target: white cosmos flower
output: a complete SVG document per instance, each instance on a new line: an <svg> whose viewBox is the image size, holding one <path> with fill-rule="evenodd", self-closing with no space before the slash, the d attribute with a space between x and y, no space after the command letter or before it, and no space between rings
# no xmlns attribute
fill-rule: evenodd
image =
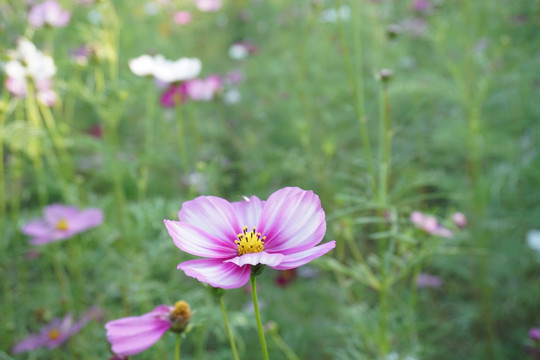
<svg viewBox="0 0 540 360"><path fill-rule="evenodd" d="M140 76L144 76L153 75L154 58L146 54L139 57L133 59L129 61L129 68L135 75Z"/></svg>
<svg viewBox="0 0 540 360"><path fill-rule="evenodd" d="M202 64L200 60L196 58L182 58L175 61L169 60L162 55L157 55L153 57L147 55L143 55L128 62L131 70L135 75L142 76L153 75L157 80L168 83L172 83L192 79L198 76L202 68Z"/></svg>

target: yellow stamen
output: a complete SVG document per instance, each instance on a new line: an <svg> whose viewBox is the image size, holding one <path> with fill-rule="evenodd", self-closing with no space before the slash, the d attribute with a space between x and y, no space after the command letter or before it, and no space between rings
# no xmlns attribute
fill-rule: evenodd
<svg viewBox="0 0 540 360"><path fill-rule="evenodd" d="M57 222L56 227L56 229L61 231L65 231L69 229L68 223L65 219L61 219Z"/></svg>
<svg viewBox="0 0 540 360"><path fill-rule="evenodd" d="M266 236L262 236L261 233L257 233L255 226L251 232L247 232L247 226L243 227L243 232L237 235L238 240L234 240L238 247L238 254L241 255L252 253L262 252L264 249L264 241L266 240Z"/></svg>
<svg viewBox="0 0 540 360"><path fill-rule="evenodd" d="M57 340L60 336L60 331L56 329L54 329L50 331L48 335L50 341L51 340Z"/></svg>

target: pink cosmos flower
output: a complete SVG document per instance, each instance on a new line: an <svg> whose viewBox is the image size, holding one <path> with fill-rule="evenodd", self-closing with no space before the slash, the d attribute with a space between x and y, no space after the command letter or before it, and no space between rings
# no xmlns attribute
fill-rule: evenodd
<svg viewBox="0 0 540 360"><path fill-rule="evenodd" d="M175 13L173 17L174 22L179 25L185 25L190 23L192 19L192 16L190 12L186 11L179 11Z"/></svg>
<svg viewBox="0 0 540 360"><path fill-rule="evenodd" d="M71 17L71 13L62 9L59 3L55 0L47 0L39 4L34 5L30 10L28 14L28 20L31 26L35 28L40 28L47 25L54 27L62 27L66 26L69 21Z"/></svg>
<svg viewBox="0 0 540 360"><path fill-rule="evenodd" d="M75 206L67 206L59 204L53 204L44 208L44 218L31 221L22 227L22 231L25 235L32 236L31 244L36 245L41 245L69 238L76 234L97 226L103 222L103 213L100 209L90 208L80 211Z"/></svg>
<svg viewBox="0 0 540 360"><path fill-rule="evenodd" d="M221 90L222 86L222 81L220 77L216 75L211 75L204 79L196 79L190 80L185 83L187 96L191 99L197 101L209 101L213 99L215 95Z"/></svg>
<svg viewBox="0 0 540 360"><path fill-rule="evenodd" d="M434 216L422 214L420 211L415 211L411 213L410 218L411 222L417 227L430 234L448 238L453 237L453 232L446 228L441 225Z"/></svg>
<svg viewBox="0 0 540 360"><path fill-rule="evenodd" d="M28 351L45 346L51 349L58 347L74 334L78 332L92 319L94 319L100 316L101 312L98 308L92 308L78 321L74 323L72 316L69 314L62 319L54 319L49 324L42 328L39 334L31 335L15 345L12 349L12 353L19 353Z"/></svg>
<svg viewBox="0 0 540 360"><path fill-rule="evenodd" d="M430 2L429 0L415 0L412 5L413 10L417 12L425 14L429 13L433 10L433 6Z"/></svg>
<svg viewBox="0 0 540 360"><path fill-rule="evenodd" d="M188 304L183 301L179 301L173 306L160 305L151 312L140 316L127 317L109 322L105 325L107 332L107 339L111 343L113 352L118 355L123 356L130 356L141 352L149 348L155 343L169 330L177 332L183 332L187 326L191 317L191 311Z"/></svg>
<svg viewBox="0 0 540 360"><path fill-rule="evenodd" d="M287 187L273 193L266 201L262 201L255 196L240 202L231 203L222 198L210 196L202 196L184 203L178 215L180 221L164 220L165 225L176 246L187 253L207 258L186 261L177 266L187 275L216 287L227 289L241 287L249 281L252 265L267 265L278 270L286 270L296 268L323 255L335 247L335 240L316 247L322 240L326 231L325 215L318 196L311 191L306 191L296 187Z"/></svg>
<svg viewBox="0 0 540 360"><path fill-rule="evenodd" d="M220 0L196 0L195 4L198 9L203 12L209 12L218 11L222 6L222 1Z"/></svg>

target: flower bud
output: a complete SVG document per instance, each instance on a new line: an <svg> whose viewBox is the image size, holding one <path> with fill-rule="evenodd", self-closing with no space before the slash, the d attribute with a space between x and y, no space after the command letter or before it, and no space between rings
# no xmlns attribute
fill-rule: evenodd
<svg viewBox="0 0 540 360"><path fill-rule="evenodd" d="M188 303L184 301L179 301L175 303L175 304L173 309L170 314L170 318L172 322L172 326L171 326L170 330L176 333L180 333L184 332L188 325L192 315L190 307Z"/></svg>

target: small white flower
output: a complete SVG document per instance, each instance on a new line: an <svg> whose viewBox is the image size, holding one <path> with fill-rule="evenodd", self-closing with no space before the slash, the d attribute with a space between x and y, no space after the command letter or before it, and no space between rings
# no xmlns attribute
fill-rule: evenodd
<svg viewBox="0 0 540 360"><path fill-rule="evenodd" d="M540 252L540 230L538 230L532 229L534 230L529 230L526 236L526 240L529 247L530 248L535 251Z"/></svg>
<svg viewBox="0 0 540 360"><path fill-rule="evenodd" d="M247 48L243 44L237 43L232 45L229 49L229 55L232 59L239 60L246 58L249 54L249 52Z"/></svg>

